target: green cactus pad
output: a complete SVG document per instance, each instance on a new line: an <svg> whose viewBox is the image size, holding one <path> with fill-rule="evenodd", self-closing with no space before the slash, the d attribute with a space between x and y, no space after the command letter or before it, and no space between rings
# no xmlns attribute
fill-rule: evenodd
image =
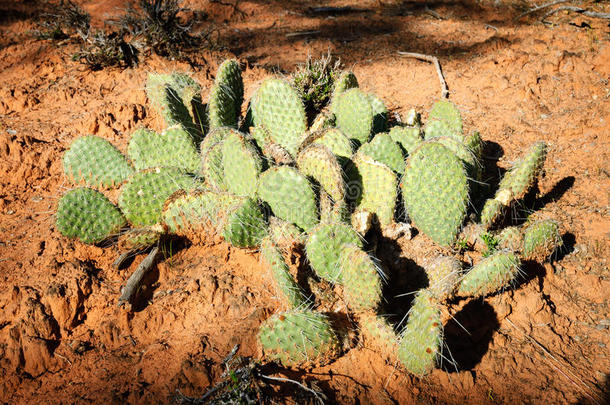
<svg viewBox="0 0 610 405"><path fill-rule="evenodd" d="M140 228L130 229L120 235L118 241L119 250L124 251L142 250L154 245L159 241L162 234L162 229L157 229L154 227L144 227Z"/></svg>
<svg viewBox="0 0 610 405"><path fill-rule="evenodd" d="M460 262L455 257L443 256L439 256L428 265L425 268L429 283L428 290L440 301L450 298L458 284L460 279L460 275L462 268Z"/></svg>
<svg viewBox="0 0 610 405"><path fill-rule="evenodd" d="M394 220L395 207L398 191L398 180L396 174L387 166L359 152L354 157L353 161L358 173L356 177L360 179L361 192L360 196L356 200L357 210L370 212L376 215L379 222L384 227L391 224Z"/></svg>
<svg viewBox="0 0 610 405"><path fill-rule="evenodd" d="M398 358L401 364L413 375L421 377L431 372L435 367L441 352L442 337L443 333L440 315L440 305L437 298L427 289L419 292L416 296L409 312L407 324L401 334L400 339L398 353Z"/></svg>
<svg viewBox="0 0 610 405"><path fill-rule="evenodd" d="M402 182L402 193L407 213L417 228L439 244L445 246L452 245L460 229L466 215L469 198L468 181L466 172L460 159L444 146L435 142L426 142L419 147L408 159Z"/></svg>
<svg viewBox="0 0 610 405"><path fill-rule="evenodd" d="M525 229L523 237L523 247L522 252L524 260L532 260L543 261L553 254L558 247L563 243L559 228L559 224L555 221L551 220L543 220L532 223Z"/></svg>
<svg viewBox="0 0 610 405"><path fill-rule="evenodd" d="M260 325L258 340L265 356L270 359L279 362L284 366L290 367L321 366L330 363L339 353L339 341L328 318L324 314L307 310L293 310L275 314Z"/></svg>
<svg viewBox="0 0 610 405"><path fill-rule="evenodd" d="M407 155L409 155L423 142L423 138L421 137L420 128L399 126L395 126L390 129L389 135L395 142L399 144Z"/></svg>
<svg viewBox="0 0 610 405"><path fill-rule="evenodd" d="M323 130L329 128L334 127L335 123L335 118L334 114L323 111L316 116L313 121L309 129L310 134L311 133Z"/></svg>
<svg viewBox="0 0 610 405"><path fill-rule="evenodd" d="M399 174L403 174L405 167L405 161L400 146L393 140L389 134L385 133L376 134L372 140L364 144L360 147L359 151L379 162L384 164Z"/></svg>
<svg viewBox="0 0 610 405"><path fill-rule="evenodd" d="M336 117L336 125L347 137L356 141L361 144L368 141L373 131L375 113L368 96L357 88L352 88L338 95L333 103L334 113Z"/></svg>
<svg viewBox="0 0 610 405"><path fill-rule="evenodd" d="M207 235L216 234L222 235L225 240L237 247L250 248L258 246L263 238L267 235L267 226L262 212L256 201L250 198L239 197L226 193L219 193L208 191L196 191L188 194L181 192L175 194L168 200L163 209L163 221L170 232L186 237L196 243Z"/></svg>
<svg viewBox="0 0 610 405"><path fill-rule="evenodd" d="M257 192L258 178L263 168L263 161L254 145L241 134L236 131L232 131L225 139L222 146L222 160L224 177L224 181L229 191L239 196L246 196L255 197Z"/></svg>
<svg viewBox="0 0 610 405"><path fill-rule="evenodd" d="M296 156L299 147L306 135L307 121L304 106L296 90L286 81L275 78L265 80L254 94L251 106L255 126L263 127L267 130L272 141L284 147L292 156Z"/></svg>
<svg viewBox="0 0 610 405"><path fill-rule="evenodd" d="M122 186L121 191L118 201L119 206L130 223L135 226L148 226L156 224L161 218L161 214L163 206L168 197L176 191L181 189L186 190L190 190L199 185L196 179L177 168L157 168L139 172L133 176Z"/></svg>
<svg viewBox="0 0 610 405"><path fill-rule="evenodd" d="M111 143L104 139L96 136L84 136L75 139L63 157L63 164L64 172L73 182L78 183L83 181L88 185L95 187L102 186L112 186L120 184L133 174L133 169L129 164L126 159Z"/></svg>
<svg viewBox="0 0 610 405"><path fill-rule="evenodd" d="M434 104L429 113L428 119L425 130L425 139L428 140L436 137L445 136L454 138L463 143L464 140L461 115L456 106L452 103L446 100L440 100Z"/></svg>
<svg viewBox="0 0 610 405"><path fill-rule="evenodd" d="M546 158L547 150L547 145L543 142L538 142L533 144L523 158L516 162L510 170L506 172L500 183L495 199L500 201L504 205L508 205L513 201L523 198L526 194L535 184L542 170Z"/></svg>
<svg viewBox="0 0 610 405"><path fill-rule="evenodd" d="M522 232L519 228L514 226L504 228L497 236L498 244L498 248L503 249L511 250L516 252L521 251L523 244L523 236Z"/></svg>
<svg viewBox="0 0 610 405"><path fill-rule="evenodd" d="M117 207L113 204L101 193L93 189L81 187L69 191L60 199L56 216L56 226L59 232L68 237L78 239L85 243L96 243L104 240L116 233L126 224L125 219Z"/></svg>
<svg viewBox="0 0 610 405"><path fill-rule="evenodd" d="M327 193L332 197L334 201L342 201L345 195L345 184L343 178L343 172L335 156L329 149L322 145L318 144L311 144L299 153L297 160L297 165L299 169L304 175L309 176L318 182Z"/></svg>
<svg viewBox="0 0 610 405"><path fill-rule="evenodd" d="M398 337L393 328L387 321L386 319L373 313L365 313L360 315L359 320L359 324L361 328L361 332L364 338L364 345L379 353L387 359L385 360L394 360L399 347L398 345L399 341Z"/></svg>
<svg viewBox="0 0 610 405"><path fill-rule="evenodd" d="M483 154L484 142L481 137L478 131L474 131L471 135L467 137L464 143L467 148L472 152L477 160L481 159Z"/></svg>
<svg viewBox="0 0 610 405"><path fill-rule="evenodd" d="M329 224L336 223L345 223L349 222L350 215L349 212L349 207L344 199L336 201L330 197L330 195L323 190L320 190L319 198L320 212L320 222Z"/></svg>
<svg viewBox="0 0 610 405"><path fill-rule="evenodd" d="M356 77L353 72L349 71L343 71L337 78L334 83L333 90L333 96L335 96L346 91L350 89L359 87L358 81Z"/></svg>
<svg viewBox="0 0 610 405"><path fill-rule="evenodd" d="M380 274L384 274L370 256L357 245L349 244L342 248L339 259L344 298L350 308L359 312L376 309L382 300L382 280Z"/></svg>
<svg viewBox="0 0 610 405"><path fill-rule="evenodd" d="M176 167L193 173L198 171L199 167L199 156L194 142L190 134L180 126L173 126L158 134L153 131L143 128L136 130L131 137L128 148L128 155L137 171L156 167Z"/></svg>
<svg viewBox="0 0 610 405"><path fill-rule="evenodd" d="M355 245L362 249L363 245L360 237L349 225L341 223L336 224L321 224L310 231L306 244L306 253L311 266L319 277L334 283L340 283L342 279L341 263L340 258L341 252L344 245L351 244Z"/></svg>
<svg viewBox="0 0 610 405"><path fill-rule="evenodd" d="M313 141L313 143L320 144L324 145L334 153L337 157L341 158L350 159L353 154L353 148L352 141L342 133L339 129L333 128L326 130L323 134Z"/></svg>
<svg viewBox="0 0 610 405"><path fill-rule="evenodd" d="M316 202L316 197L312 188L306 177L295 169L287 166L273 167L262 173L259 179L259 185L258 192L259 198L269 205L275 216L295 224L306 231L314 227L319 221Z"/></svg>
<svg viewBox="0 0 610 405"><path fill-rule="evenodd" d="M470 179L476 180L479 176L481 166L474 153L463 143L452 137L441 136L434 139L434 141L443 145L452 151L457 157L461 159L468 175Z"/></svg>
<svg viewBox="0 0 610 405"><path fill-rule="evenodd" d="M206 126L207 124L201 97L201 86L185 73L174 72L170 74L165 74L149 73L146 85L146 93L153 107L164 119L167 126L182 125L191 135L195 142L200 142L202 135L201 125Z"/></svg>
<svg viewBox="0 0 610 405"><path fill-rule="evenodd" d="M271 216L269 219L269 235L273 243L279 247L289 249L295 244L305 244L305 234L302 233L297 226L289 222L276 217Z"/></svg>
<svg viewBox="0 0 610 405"><path fill-rule="evenodd" d="M504 250L505 251L498 251L487 257L482 259L479 263L469 270L462 280L458 289L459 295L464 296L483 297L502 289L508 287L520 272L520 261L517 255L513 252Z"/></svg>
<svg viewBox="0 0 610 405"><path fill-rule="evenodd" d="M291 274L282 254L273 242L268 238L264 238L261 244L261 257L263 261L267 266L276 291L277 297L283 302L285 306L292 309L303 308L307 306L308 302L301 289L295 281Z"/></svg>
<svg viewBox="0 0 610 405"><path fill-rule="evenodd" d="M499 201L495 199L487 199L483 208L480 215L480 219L481 223L486 229L491 227L495 223L503 216L504 212L504 205Z"/></svg>
<svg viewBox="0 0 610 405"><path fill-rule="evenodd" d="M375 134L383 132L387 130L388 112L387 108L382 100L373 94L367 94L370 103L373 110L373 124L372 133Z"/></svg>
<svg viewBox="0 0 610 405"><path fill-rule="evenodd" d="M207 184L212 190L219 191L227 191L227 185L225 181L223 164L222 147L224 141L228 134L231 134L233 130L229 128L219 128L210 132L201 143L200 149L201 161L201 167L200 172L204 178Z"/></svg>
<svg viewBox="0 0 610 405"><path fill-rule="evenodd" d="M243 83L239 63L235 60L227 60L219 66L214 85L210 91L208 106L209 127L212 129L222 127L237 127L238 119L241 112L241 106L243 102Z"/></svg>

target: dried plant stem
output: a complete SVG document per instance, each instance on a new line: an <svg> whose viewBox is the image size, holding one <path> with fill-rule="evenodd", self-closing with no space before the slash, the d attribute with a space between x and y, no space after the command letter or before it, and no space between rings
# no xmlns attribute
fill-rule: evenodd
<svg viewBox="0 0 610 405"><path fill-rule="evenodd" d="M406 52L398 51L398 54L405 57L413 58L425 61L434 64L439 80L441 84L441 98L449 98L449 92L447 84L444 78L440 64L438 58L434 56L417 53Z"/></svg>
<svg viewBox="0 0 610 405"><path fill-rule="evenodd" d="M154 247L143 261L139 264L137 268L128 279L125 286L122 290L122 293L118 301L118 305L121 306L127 303L131 303L137 292L143 278L154 265L156 261L159 251L159 247Z"/></svg>
<svg viewBox="0 0 610 405"><path fill-rule="evenodd" d="M579 7L569 6L562 6L555 9L551 10L542 16L541 21L544 21L548 17L558 12L563 11L572 11L584 15L588 17L603 19L610 19L610 13L605 13L590 11Z"/></svg>
<svg viewBox="0 0 610 405"><path fill-rule="evenodd" d="M516 21L527 15L531 14L543 9L554 6L555 5L567 2L571 0L556 0L551 2L543 4L543 5L535 7L521 14L514 18L514 21Z"/></svg>

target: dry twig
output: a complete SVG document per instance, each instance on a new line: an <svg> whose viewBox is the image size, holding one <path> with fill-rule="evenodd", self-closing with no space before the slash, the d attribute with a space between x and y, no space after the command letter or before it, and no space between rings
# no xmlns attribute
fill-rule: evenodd
<svg viewBox="0 0 610 405"><path fill-rule="evenodd" d="M542 16L541 21L544 21L548 17L558 12L563 11L572 11L584 15L588 17L603 19L610 19L610 13L606 13L596 12L584 9L579 7L569 6L562 6L555 9L551 10Z"/></svg>
<svg viewBox="0 0 610 405"><path fill-rule="evenodd" d="M326 403L324 401L325 397L322 393L307 387L297 381L291 379L278 377L273 377L261 374L260 377L266 379L273 380L281 382L289 382L297 385L314 396L318 404L323 405Z"/></svg>
<svg viewBox="0 0 610 405"><path fill-rule="evenodd" d="M514 21L516 21L527 15L531 14L543 9L554 6L555 5L567 2L571 0L556 0L533 8L521 14L514 18Z"/></svg>
<svg viewBox="0 0 610 405"><path fill-rule="evenodd" d="M441 84L441 92L442 90L441 97L444 98L449 98L449 92L448 87L443 75L441 67L439 61L437 57L423 54L407 52L398 51L398 54L405 57L413 58L425 61L434 64L439 80Z"/></svg>
<svg viewBox="0 0 610 405"><path fill-rule="evenodd" d="M143 278L154 265L160 250L157 245L150 252L146 258L139 264L137 268L129 278L126 283L125 287L122 289L122 293L118 301L118 305L121 306L127 303L131 303L137 292Z"/></svg>

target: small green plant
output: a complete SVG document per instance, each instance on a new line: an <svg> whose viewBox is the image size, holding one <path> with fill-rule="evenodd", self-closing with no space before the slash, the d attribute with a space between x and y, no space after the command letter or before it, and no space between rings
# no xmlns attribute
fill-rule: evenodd
<svg viewBox="0 0 610 405"><path fill-rule="evenodd" d="M310 120L330 102L335 81L337 77L341 65L339 60L333 61L330 52L327 55L315 60L309 54L305 63L299 66L292 77L293 84L303 101L307 115Z"/></svg>
<svg viewBox="0 0 610 405"><path fill-rule="evenodd" d="M483 232L480 236L485 245L485 251L481 254L483 254L483 257L487 257L494 253L498 246L499 242L499 240L493 235L487 232Z"/></svg>

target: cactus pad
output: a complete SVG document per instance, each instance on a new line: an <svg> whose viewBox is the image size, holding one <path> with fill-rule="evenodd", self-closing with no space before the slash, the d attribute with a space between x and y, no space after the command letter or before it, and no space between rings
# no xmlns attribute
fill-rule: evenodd
<svg viewBox="0 0 610 405"><path fill-rule="evenodd" d="M411 373L417 376L423 376L429 373L433 370L440 355L442 339L442 325L440 315L440 306L436 297L428 290L421 290L416 296L409 312L407 324L401 334L400 339L398 353L398 358L401 364Z"/></svg>
<svg viewBox="0 0 610 405"><path fill-rule="evenodd" d="M361 211L367 211L376 214L380 224L385 227L393 222L394 217L398 183L396 174L387 166L359 152L355 156L353 160L356 167L361 184L361 194L357 201L357 209Z"/></svg>
<svg viewBox="0 0 610 405"><path fill-rule="evenodd" d="M119 231L126 223L125 219L117 207L113 204L101 193L93 189L81 187L71 190L60 199L56 216L56 227L62 235L72 238L77 238L85 243L96 243L108 238Z"/></svg>
<svg viewBox="0 0 610 405"><path fill-rule="evenodd" d="M281 252L269 238L264 238L261 244L261 257L263 261L267 265L276 290L276 294L281 301L289 308L297 309L307 307L307 300L302 291L292 276Z"/></svg>
<svg viewBox="0 0 610 405"><path fill-rule="evenodd" d="M329 149L322 145L318 144L311 144L299 153L297 160L297 166L301 172L317 181L327 193L331 196L334 201L339 201L343 200L345 193L345 185L342 170L335 156Z"/></svg>
<svg viewBox="0 0 610 405"><path fill-rule="evenodd" d="M347 159L351 158L353 154L353 150L352 141L347 137L338 129L334 128L327 130L319 137L313 141L313 143L325 145L329 149L338 157Z"/></svg>
<svg viewBox="0 0 610 405"><path fill-rule="evenodd" d="M75 139L63 157L63 166L65 174L76 183L83 181L87 184L94 187L103 186L111 186L120 184L129 177L133 173L133 169L122 154L109 142L102 138L95 136L83 136Z"/></svg>
<svg viewBox="0 0 610 405"><path fill-rule="evenodd" d="M415 127L411 127L395 126L390 129L389 135L395 142L399 144L407 155L410 155L423 141L420 133L420 129Z"/></svg>
<svg viewBox="0 0 610 405"><path fill-rule="evenodd" d="M498 193L496 195L495 199L499 200L504 205L508 205L513 201L523 198L528 191L534 186L543 167L546 158L547 150L547 145L543 142L538 142L532 145L524 157L515 163L511 169L505 174L499 185Z"/></svg>
<svg viewBox="0 0 610 405"><path fill-rule="evenodd" d="M383 101L374 94L367 94L370 103L373 110L373 122L372 133L375 134L383 132L387 130L388 111Z"/></svg>
<svg viewBox="0 0 610 405"><path fill-rule="evenodd" d="M269 235L273 243L279 247L284 248L290 248L294 244L304 244L305 242L304 235L296 225L276 217L271 216L269 219Z"/></svg>
<svg viewBox="0 0 610 405"><path fill-rule="evenodd" d="M372 140L362 145L358 151L387 166L397 173L401 174L404 172L405 162L400 146L393 140L389 134L385 133L379 133Z"/></svg>
<svg viewBox="0 0 610 405"><path fill-rule="evenodd" d="M510 226L505 228L497 235L498 245L499 249L505 249L517 252L517 251L521 251L523 244L523 235L521 231L518 227Z"/></svg>
<svg viewBox="0 0 610 405"><path fill-rule="evenodd" d="M305 136L307 123L304 106L296 90L286 81L275 78L271 78L264 81L254 95L251 107L255 126L263 127L267 130L272 141L284 147L292 156L296 156L297 151Z"/></svg>
<svg viewBox="0 0 610 405"><path fill-rule="evenodd" d="M439 256L428 265L425 268L429 283L428 289L434 297L441 301L450 297L459 283L460 275L462 268L460 262L456 258L447 256Z"/></svg>
<svg viewBox="0 0 610 405"><path fill-rule="evenodd" d="M370 256L356 245L350 244L344 246L341 251L339 260L340 264L344 297L349 306L356 311L375 310L382 300L382 280L380 275L383 273Z"/></svg>
<svg viewBox="0 0 610 405"><path fill-rule="evenodd" d="M558 223L552 220L544 220L535 222L527 227L524 232L523 239L523 247L522 252L525 260L534 260L543 261L553 254L558 247L562 245L562 238L559 229Z"/></svg>
<svg viewBox="0 0 610 405"><path fill-rule="evenodd" d="M162 134L158 134L153 131L143 128L137 130L133 133L128 146L128 155L137 170L142 170L157 167L176 167L193 173L198 171L199 167L199 156L194 142L191 136L182 126L177 125L166 129Z"/></svg>
<svg viewBox="0 0 610 405"><path fill-rule="evenodd" d="M469 198L468 182L466 172L460 159L444 146L435 142L425 142L408 159L405 174L402 180L402 192L407 213L418 229L427 235L440 245L448 246L453 243L466 215Z"/></svg>
<svg viewBox="0 0 610 405"><path fill-rule="evenodd" d="M201 143L200 147L201 163L201 167L200 172L203 176L208 186L215 191L227 191L227 186L224 177L224 172L222 150L222 145L228 134L232 133L232 130L228 128L219 128L210 132Z"/></svg>
<svg viewBox="0 0 610 405"><path fill-rule="evenodd" d="M426 124L425 135L425 139L428 140L436 137L445 136L451 137L463 143L464 140L461 115L456 106L452 103L446 100L440 100L434 104L429 113L428 120Z"/></svg>
<svg viewBox="0 0 610 405"><path fill-rule="evenodd" d="M368 141L373 130L375 114L373 108L367 95L357 88L353 88L339 94L333 102L334 113L336 117L336 125L347 137L356 141L362 144Z"/></svg>
<svg viewBox="0 0 610 405"><path fill-rule="evenodd" d="M148 226L156 224L161 218L161 214L164 203L171 194L180 189L186 190L190 190L196 187L198 183L195 179L181 170L176 168L156 168L138 172L125 183L122 187L118 202L119 206L130 223L135 226Z"/></svg>
<svg viewBox="0 0 610 405"><path fill-rule="evenodd" d="M335 96L346 91L350 89L359 87L357 79L353 72L349 71L343 71L334 82L333 91L333 96Z"/></svg>
<svg viewBox="0 0 610 405"><path fill-rule="evenodd" d="M264 355L272 360L278 361L283 365L289 367L301 367L311 365L320 366L330 363L339 353L339 341L328 318L324 314L307 310L293 310L275 314L264 322L260 327L258 337Z"/></svg>
<svg viewBox="0 0 610 405"><path fill-rule="evenodd" d="M238 119L241 112L241 106L243 102L243 83L239 63L235 60L227 60L219 66L215 82L210 92L208 106L209 127L212 129L220 127L237 127Z"/></svg>
<svg viewBox="0 0 610 405"><path fill-rule="evenodd" d="M341 252L344 245L352 244L362 248L362 242L359 235L347 224L321 224L310 231L306 245L306 253L311 266L319 277L334 283L340 283L342 279L341 258Z"/></svg>
<svg viewBox="0 0 610 405"><path fill-rule="evenodd" d="M120 235L118 240L119 250L124 251L142 250L154 245L159 241L162 234L162 229L155 229L155 227L144 227L140 228L130 229Z"/></svg>
<svg viewBox="0 0 610 405"><path fill-rule="evenodd" d="M236 131L232 131L225 139L222 146L222 161L224 177L224 181L229 191L236 195L255 197L257 189L258 177L263 168L263 162L254 145L242 135Z"/></svg>
<svg viewBox="0 0 610 405"><path fill-rule="evenodd" d="M307 178L292 167L284 166L277 167L273 167L262 173L259 179L259 185L258 192L259 198L269 205L275 216L295 224L307 232L319 222L315 194Z"/></svg>
<svg viewBox="0 0 610 405"><path fill-rule="evenodd" d="M392 326L388 323L386 319L378 315L371 313L365 313L360 315L359 322L361 328L361 332L364 338L364 343L365 347L369 347L373 350L378 352L388 360L394 360L398 349L398 338Z"/></svg>
<svg viewBox="0 0 610 405"><path fill-rule="evenodd" d="M498 251L483 259L471 269L464 277L458 289L458 293L463 296L484 297L508 286L520 272L520 261L517 255L513 252L505 251Z"/></svg>

